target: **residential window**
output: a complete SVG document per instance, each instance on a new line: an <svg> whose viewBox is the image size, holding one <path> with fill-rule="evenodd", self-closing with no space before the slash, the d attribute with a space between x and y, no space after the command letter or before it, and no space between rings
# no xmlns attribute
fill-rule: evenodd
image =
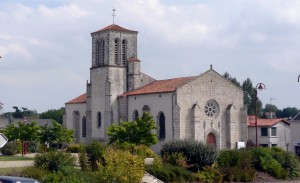
<svg viewBox="0 0 300 183"><path fill-rule="evenodd" d="M82 137L86 137L86 118L85 115L82 119Z"/></svg>
<svg viewBox="0 0 300 183"><path fill-rule="evenodd" d="M277 144L272 144L272 147L277 147Z"/></svg>
<svg viewBox="0 0 300 183"><path fill-rule="evenodd" d="M260 144L261 147L268 147L268 144Z"/></svg>
<svg viewBox="0 0 300 183"><path fill-rule="evenodd" d="M272 127L271 130L271 136L277 136L277 128L276 127Z"/></svg>
<svg viewBox="0 0 300 183"><path fill-rule="evenodd" d="M102 123L101 125L102 122L102 119L101 112L98 112L97 115L97 123L98 127L101 127Z"/></svg>
<svg viewBox="0 0 300 183"><path fill-rule="evenodd" d="M261 129L261 136L268 136L268 128L264 127L262 128Z"/></svg>

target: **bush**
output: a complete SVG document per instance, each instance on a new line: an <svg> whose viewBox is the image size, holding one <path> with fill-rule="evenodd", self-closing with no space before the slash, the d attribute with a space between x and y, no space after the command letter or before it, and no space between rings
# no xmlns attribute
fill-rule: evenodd
<svg viewBox="0 0 300 183"><path fill-rule="evenodd" d="M271 157L270 156L266 156L264 157L260 157L261 167L262 165L263 170L269 173L276 178L285 179L287 178L288 174L282 167L280 163Z"/></svg>
<svg viewBox="0 0 300 183"><path fill-rule="evenodd" d="M137 156L133 155L128 151L123 151L115 149L107 149L104 154L103 158L103 164L99 164L99 175L100 179L99 182L113 182L113 181L125 183L137 183L141 182L142 178L144 175L144 160Z"/></svg>
<svg viewBox="0 0 300 183"><path fill-rule="evenodd" d="M133 149L133 154L135 154L142 158L142 159L149 158L153 158L155 154L151 149L151 148L145 145L137 145L139 146L134 146Z"/></svg>
<svg viewBox="0 0 300 183"><path fill-rule="evenodd" d="M164 144L162 148L161 153L163 155L165 154L170 155L174 153L181 153L187 158L187 162L190 167L193 171L197 171L201 169L205 166L209 166L213 164L213 163L216 158L217 152L215 148L209 145L207 145L201 142L190 141L186 140L178 140L176 141L169 142L165 144Z"/></svg>
<svg viewBox="0 0 300 183"><path fill-rule="evenodd" d="M252 157L252 161L253 165L256 170L263 171L263 168L261 164L260 157L264 157L269 156L271 157L271 155L268 148L260 147L258 147L254 149L251 152Z"/></svg>
<svg viewBox="0 0 300 183"><path fill-rule="evenodd" d="M38 168L42 168L51 172L60 172L65 173L65 174L70 172L75 164L75 157L73 157L70 153L56 152L48 152L44 154L39 154L35 156L34 162L34 166Z"/></svg>
<svg viewBox="0 0 300 183"><path fill-rule="evenodd" d="M95 141L93 141L85 147L85 150L89 165L90 165L92 171L97 171L98 169L98 163L102 163L100 162L103 161L104 146L101 142Z"/></svg>
<svg viewBox="0 0 300 183"><path fill-rule="evenodd" d="M182 154L184 153L178 152L174 152L176 153L172 153L171 155L166 154L165 156L164 154L164 160L169 163L175 166L184 167L182 168L187 168L189 167L187 163L187 158Z"/></svg>
<svg viewBox="0 0 300 183"><path fill-rule="evenodd" d="M179 182L192 181L193 179L192 174L193 173L188 170L182 167L176 166L170 164L167 164L163 165L147 165L146 167L146 171L150 174L165 182Z"/></svg>
<svg viewBox="0 0 300 183"><path fill-rule="evenodd" d="M283 149L276 147L272 147L271 150L271 154L273 158L279 162L284 169L288 172L288 176L291 178L294 178L299 177L299 162L297 157L292 153L285 152Z"/></svg>
<svg viewBox="0 0 300 183"><path fill-rule="evenodd" d="M209 183L221 183L223 180L223 174L221 172L214 168L210 167L204 167L202 171L193 174L193 179L198 182Z"/></svg>
<svg viewBox="0 0 300 183"><path fill-rule="evenodd" d="M66 149L66 152L73 153L78 153L82 150L83 146L82 144L69 144Z"/></svg>
<svg viewBox="0 0 300 183"><path fill-rule="evenodd" d="M217 167L224 175L224 179L228 181L240 181L247 182L252 181L254 177L256 172L254 168L252 166L251 159L251 155L249 151L245 149L240 149L242 150L227 150L221 151L221 152L217 159L216 164L217 162Z"/></svg>
<svg viewBox="0 0 300 183"><path fill-rule="evenodd" d="M13 155L17 154L18 150L18 143L15 141L11 141L7 142L4 146L4 147L1 148L1 153L4 155Z"/></svg>

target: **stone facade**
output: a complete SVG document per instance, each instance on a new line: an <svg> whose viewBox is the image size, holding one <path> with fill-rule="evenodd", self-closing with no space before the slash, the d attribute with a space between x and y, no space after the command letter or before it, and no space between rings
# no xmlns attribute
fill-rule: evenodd
<svg viewBox="0 0 300 183"><path fill-rule="evenodd" d="M107 127L114 123L118 124L121 120L126 121L132 121L136 116L140 116L145 112L151 113L160 128L157 132L159 139L159 143L152 148L158 151L163 143L169 141L177 139L190 139L215 144L218 149L229 148L234 148L237 141L247 141L247 116L246 109L243 104L243 90L227 80L211 68L206 72L198 76L191 77L177 78L166 80L156 80L140 71L140 61L137 57L137 32L120 27L116 25L111 25L99 31L92 33L92 62L90 70L90 82L87 83L87 92L85 96L78 97L66 103L66 113L64 118L66 126L75 130L76 137L78 142L88 142L94 139L105 141L107 140L106 133ZM87 137L82 137L83 123L84 118L86 122Z"/></svg>

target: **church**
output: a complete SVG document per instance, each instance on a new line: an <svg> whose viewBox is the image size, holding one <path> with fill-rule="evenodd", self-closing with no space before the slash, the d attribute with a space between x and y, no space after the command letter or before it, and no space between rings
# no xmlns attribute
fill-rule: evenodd
<svg viewBox="0 0 300 183"><path fill-rule="evenodd" d="M217 72L210 66L207 71L199 75L190 77L182 77L163 80L157 80L140 71L141 65L137 52L137 36L138 32L113 24L92 33L92 55L90 71L90 78L86 85L86 93L83 94L65 103L64 125L68 128L75 130L75 134L76 142L85 143L95 140L106 142L108 138L106 131L111 124L118 124L122 121L133 121L145 112L151 113L159 128L156 132L160 142L152 148L158 151L163 143L174 140L181 139L189 139L215 145L217 149L231 148L235 148L237 142L243 141L247 142L247 110L243 103L243 90L232 83Z"/></svg>

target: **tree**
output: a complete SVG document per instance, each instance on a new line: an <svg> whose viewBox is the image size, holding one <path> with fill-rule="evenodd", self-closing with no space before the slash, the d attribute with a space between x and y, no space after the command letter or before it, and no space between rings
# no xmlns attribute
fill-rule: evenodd
<svg viewBox="0 0 300 183"><path fill-rule="evenodd" d="M17 106L13 106L13 107L15 111L16 112L11 113L14 118L18 118L29 117L36 117L38 115L36 110L28 110L28 109L24 107L23 106L21 111Z"/></svg>
<svg viewBox="0 0 300 183"><path fill-rule="evenodd" d="M297 113L298 115L299 111L296 107L286 107L288 108L283 108L282 112L281 110L277 111L276 115L278 116L276 117L285 118L293 118Z"/></svg>
<svg viewBox="0 0 300 183"><path fill-rule="evenodd" d="M63 142L67 142L68 143L72 142L74 138L73 133L74 135L74 130L70 130L66 128L65 128L60 124L54 120L52 122L52 126L48 126L48 124L42 126L40 131L39 138L40 143L44 144L44 151L46 151L46 144L52 145L54 144L58 144Z"/></svg>
<svg viewBox="0 0 300 183"><path fill-rule="evenodd" d="M265 112L275 112L275 114L278 110L277 106L272 104L266 104L264 109L262 110Z"/></svg>
<svg viewBox="0 0 300 183"><path fill-rule="evenodd" d="M244 105L248 106L247 107L247 111L248 115L255 115L256 104L255 97L256 88L254 87L253 86L252 81L248 78L242 83L242 87L244 94ZM262 103L258 97L257 100L257 108L258 116L261 116L262 108Z"/></svg>
<svg viewBox="0 0 300 183"><path fill-rule="evenodd" d="M4 129L4 133L8 138L10 140L17 140L17 139L21 140L22 146L22 157L24 154L24 150L27 150L26 148L24 149L24 145L26 141L36 141L38 140L39 132L40 127L35 123L37 122L28 123L18 122L19 127L15 127L14 124L12 124L8 126Z"/></svg>
<svg viewBox="0 0 300 183"><path fill-rule="evenodd" d="M225 78L235 84L236 86L241 87L240 83L239 83L235 77L229 76L231 75L227 72L225 72L223 76Z"/></svg>
<svg viewBox="0 0 300 183"><path fill-rule="evenodd" d="M39 117L42 119L52 119L56 121L61 124L63 123L63 119L64 109L62 106L60 109L52 109L47 111L40 114Z"/></svg>
<svg viewBox="0 0 300 183"><path fill-rule="evenodd" d="M113 143L131 146L134 146L142 144L149 146L156 144L158 142L157 137L157 135L152 130L157 129L155 121L154 121L152 116L147 113L143 113L143 116L138 118L134 121L133 122L127 121L129 122L123 122L119 125L114 124L109 127L107 131L108 137L109 135L109 144Z"/></svg>

